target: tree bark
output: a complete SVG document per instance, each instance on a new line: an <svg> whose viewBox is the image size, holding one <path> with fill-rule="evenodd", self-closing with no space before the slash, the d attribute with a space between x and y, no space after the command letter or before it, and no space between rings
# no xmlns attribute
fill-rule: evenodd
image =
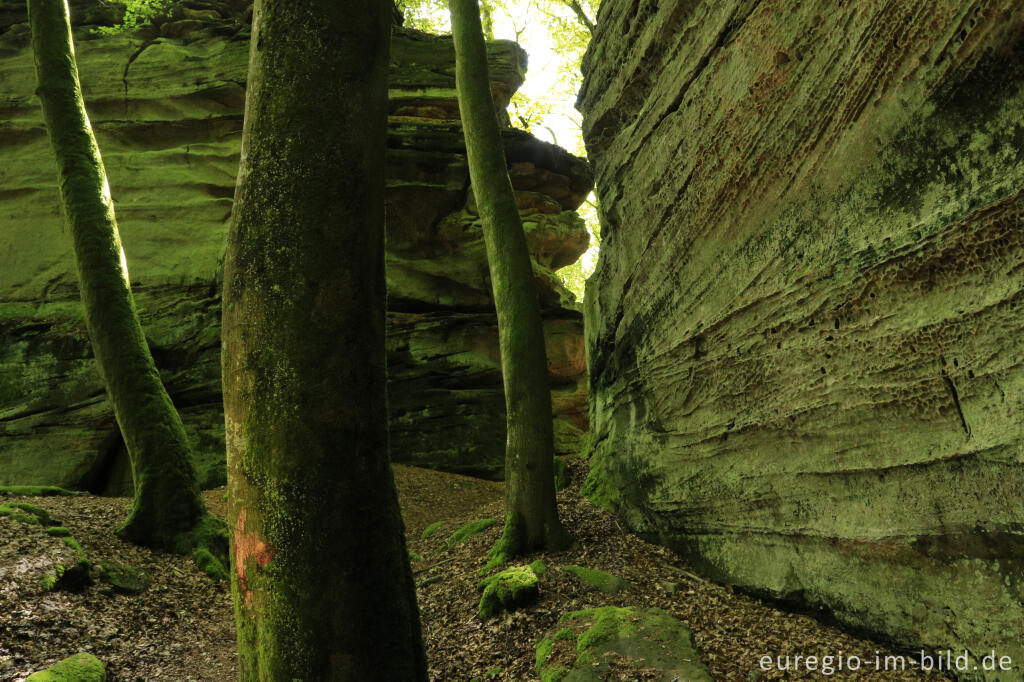
<svg viewBox="0 0 1024 682"><path fill-rule="evenodd" d="M384 241L388 49L392 11L386 0L257 0L254 11L241 163L226 256L222 348L232 546L232 579L242 680L427 680L414 587L387 449L385 386L385 308Z"/></svg>
<svg viewBox="0 0 1024 682"><path fill-rule="evenodd" d="M553 477L553 423L544 336L531 260L506 165L504 151L490 89L485 48L477 0L449 0L456 59L456 84L472 184L480 213L498 321L500 350L507 412L505 522L502 538L492 551L492 566L520 553L542 548L557 549L566 546L570 541L558 518Z"/></svg>
<svg viewBox="0 0 1024 682"><path fill-rule="evenodd" d="M85 319L95 356L131 460L135 491L133 511L118 533L133 542L167 549L184 549L194 541L180 537L194 529L204 514L184 428L161 380L150 353L136 311L106 175L84 105L75 58L67 6L63 0L30 0L28 4L38 89L49 137L56 156L62 201L72 238Z"/></svg>

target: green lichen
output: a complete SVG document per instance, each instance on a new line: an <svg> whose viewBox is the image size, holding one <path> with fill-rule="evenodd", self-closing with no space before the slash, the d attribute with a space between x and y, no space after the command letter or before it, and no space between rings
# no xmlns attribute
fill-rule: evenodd
<svg viewBox="0 0 1024 682"><path fill-rule="evenodd" d="M0 494L16 496L38 497L47 496L76 496L82 494L78 492L55 486L15 485L9 486L0 486Z"/></svg>
<svg viewBox="0 0 1024 682"><path fill-rule="evenodd" d="M614 575L598 570L575 565L560 566L560 570L571 574L580 580L608 594L616 594L629 585L626 581Z"/></svg>
<svg viewBox="0 0 1024 682"><path fill-rule="evenodd" d="M535 599L538 593L538 576L530 565L525 565L506 569L495 575L478 582L477 589L483 591L478 607L478 616L484 620L492 618L503 610L513 610L519 606Z"/></svg>
<svg viewBox="0 0 1024 682"><path fill-rule="evenodd" d="M46 669L32 674L25 678L25 682L105 682L107 678L104 664L94 656L88 653L82 652L69 657Z"/></svg>
<svg viewBox="0 0 1024 682"><path fill-rule="evenodd" d="M497 523L495 519L491 518L486 518L467 523L455 531L449 538L446 544L449 548L462 543L470 538L491 527Z"/></svg>
<svg viewBox="0 0 1024 682"><path fill-rule="evenodd" d="M443 521L438 521L431 524L424 530L421 536L422 539L427 539L433 535L442 526L447 522L442 520Z"/></svg>

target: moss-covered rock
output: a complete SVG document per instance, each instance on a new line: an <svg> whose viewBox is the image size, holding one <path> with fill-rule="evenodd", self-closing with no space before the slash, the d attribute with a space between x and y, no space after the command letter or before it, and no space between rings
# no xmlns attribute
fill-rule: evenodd
<svg viewBox="0 0 1024 682"><path fill-rule="evenodd" d="M38 506L22 502L7 502L0 505L0 516L9 516L18 521L31 525L51 526L55 524L48 511Z"/></svg>
<svg viewBox="0 0 1024 682"><path fill-rule="evenodd" d="M565 565L559 569L574 576L581 581L603 592L610 594L616 594L628 587L628 582L614 575L598 570L576 565Z"/></svg>
<svg viewBox="0 0 1024 682"><path fill-rule="evenodd" d="M536 671L543 682L597 682L606 678L609 669L608 658L613 655L618 661L656 676L643 679L671 681L714 682L695 649L689 629L681 622L662 610L612 607L603 607L567 613L560 619L558 627L540 640L537 646Z"/></svg>
<svg viewBox="0 0 1024 682"><path fill-rule="evenodd" d="M483 591L478 606L478 614L481 619L493 618L502 611L511 611L536 599L538 592L538 579L546 570L544 563L538 560L532 564L508 568L479 582L476 588Z"/></svg>
<svg viewBox="0 0 1024 682"><path fill-rule="evenodd" d="M91 654L83 652L69 657L46 669L32 674L26 678L24 682L106 682L107 678L105 667L101 661Z"/></svg>
<svg viewBox="0 0 1024 682"><path fill-rule="evenodd" d="M114 591L127 594L139 593L147 589L151 582L149 576L144 572L131 566L109 561L102 561L97 564L98 568L98 577L110 586Z"/></svg>

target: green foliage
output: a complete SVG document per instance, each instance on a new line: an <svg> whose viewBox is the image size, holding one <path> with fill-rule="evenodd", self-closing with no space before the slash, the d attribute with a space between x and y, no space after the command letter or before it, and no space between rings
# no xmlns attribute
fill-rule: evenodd
<svg viewBox="0 0 1024 682"><path fill-rule="evenodd" d="M107 35L130 31L150 23L156 18L167 11L172 4L172 0L126 0L118 4L123 4L125 8L123 20L121 24L111 27L99 27L99 32Z"/></svg>

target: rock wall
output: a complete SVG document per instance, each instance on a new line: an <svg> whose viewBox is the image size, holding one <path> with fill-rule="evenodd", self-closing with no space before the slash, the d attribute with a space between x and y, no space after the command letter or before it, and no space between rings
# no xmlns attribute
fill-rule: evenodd
<svg viewBox="0 0 1024 682"><path fill-rule="evenodd" d="M109 175L137 303L154 356L195 446L200 477L207 487L224 481L219 345L221 260L238 164L248 52L247 2L182 2L152 25L129 34L105 35L97 29L119 20L110 3L72 1L78 61L87 105ZM397 28L392 50L388 196L389 357L393 459L493 477L503 473L504 409L494 312L479 221L472 200L454 87L454 59L451 41ZM130 490L130 468L91 355L78 300L70 241L61 218L55 166L41 120L23 2L0 1L0 376L0 483L38 483L118 493ZM585 251L588 235L575 210L593 183L586 163L524 133L506 131L508 155L533 253L546 322L559 447L574 451L587 423L582 317L553 272ZM495 42L488 47L494 94L502 107L523 79L526 55L512 42Z"/></svg>
<svg viewBox="0 0 1024 682"><path fill-rule="evenodd" d="M978 658L992 650L1014 658L1015 673L966 672L964 678L1019 680L1024 661L1024 337L1024 6L1014 1L931 0L912 3L806 0L659 3L654 0L605 0L585 66L579 105L604 217L602 253L586 299L593 449L589 494L618 508L632 526L682 552L718 580L829 612L845 623L909 647L967 648Z"/></svg>

